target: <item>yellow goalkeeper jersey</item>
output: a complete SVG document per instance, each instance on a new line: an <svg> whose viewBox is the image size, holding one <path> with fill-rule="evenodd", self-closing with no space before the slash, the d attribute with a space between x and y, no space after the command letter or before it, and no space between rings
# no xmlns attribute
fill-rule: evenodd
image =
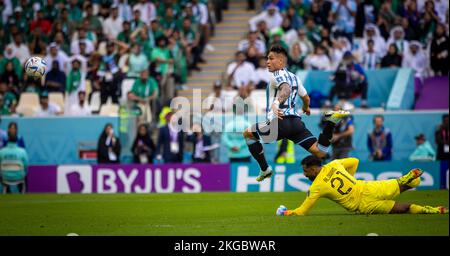
<svg viewBox="0 0 450 256"><path fill-rule="evenodd" d="M361 192L365 185L364 181L358 180L355 179L354 175L358 166L359 160L355 158L347 158L335 160L323 166L320 172L311 185L306 198L302 205L294 210L289 210L285 212L285 215L306 215L308 212L319 198L327 198L332 200L339 204L349 211L357 211L361 198Z"/></svg>

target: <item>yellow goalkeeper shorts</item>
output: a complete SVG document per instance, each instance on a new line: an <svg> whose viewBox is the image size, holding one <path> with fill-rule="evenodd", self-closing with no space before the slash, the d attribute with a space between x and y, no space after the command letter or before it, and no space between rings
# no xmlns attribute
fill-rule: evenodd
<svg viewBox="0 0 450 256"><path fill-rule="evenodd" d="M391 200L400 194L400 189L397 180L393 179L392 180L370 181L366 182L365 186L362 191L360 204L357 210L361 213L368 214L386 214L390 212L394 206L395 201Z"/></svg>

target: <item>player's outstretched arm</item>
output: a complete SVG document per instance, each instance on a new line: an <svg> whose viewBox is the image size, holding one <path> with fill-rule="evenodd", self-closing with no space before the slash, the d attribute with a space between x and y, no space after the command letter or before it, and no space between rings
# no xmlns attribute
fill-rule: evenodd
<svg viewBox="0 0 450 256"><path fill-rule="evenodd" d="M345 158L337 160L344 166L344 167L347 171L347 172L353 176L354 176L358 167L359 161L359 159L355 158Z"/></svg>
<svg viewBox="0 0 450 256"><path fill-rule="evenodd" d="M277 215L287 216L298 215L305 215L311 210L317 199L315 198L313 198L307 197L300 207L297 208L293 210L289 210L287 209L281 210L280 207L277 211Z"/></svg>

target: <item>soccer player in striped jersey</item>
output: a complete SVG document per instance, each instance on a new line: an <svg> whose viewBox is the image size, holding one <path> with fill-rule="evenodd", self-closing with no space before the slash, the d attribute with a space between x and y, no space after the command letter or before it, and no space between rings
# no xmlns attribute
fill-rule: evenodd
<svg viewBox="0 0 450 256"><path fill-rule="evenodd" d="M265 122L257 123L246 129L243 134L252 155L257 161L261 169L257 181L259 182L272 176L273 171L266 161L264 154L262 143L271 143L286 138L301 146L317 157L322 158L326 156L327 152L335 125L343 118L351 114L347 111L329 111L325 113L325 127L318 139L307 129L301 119L301 113L298 113L295 107L297 96L300 96L303 103L302 110L306 115L310 115L310 100L305 88L300 80L297 76L286 69L288 55L286 50L281 45L273 45L270 50L267 59L267 67L273 76L266 90L266 103L267 109Z"/></svg>

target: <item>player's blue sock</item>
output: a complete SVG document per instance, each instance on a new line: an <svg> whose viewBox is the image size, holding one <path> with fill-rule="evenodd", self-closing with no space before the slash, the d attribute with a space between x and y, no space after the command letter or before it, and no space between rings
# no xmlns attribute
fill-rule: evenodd
<svg viewBox="0 0 450 256"><path fill-rule="evenodd" d="M268 165L264 155L264 150L262 145L259 141L247 138L246 140L249 150L252 155L257 161L262 171L266 171L268 167Z"/></svg>

